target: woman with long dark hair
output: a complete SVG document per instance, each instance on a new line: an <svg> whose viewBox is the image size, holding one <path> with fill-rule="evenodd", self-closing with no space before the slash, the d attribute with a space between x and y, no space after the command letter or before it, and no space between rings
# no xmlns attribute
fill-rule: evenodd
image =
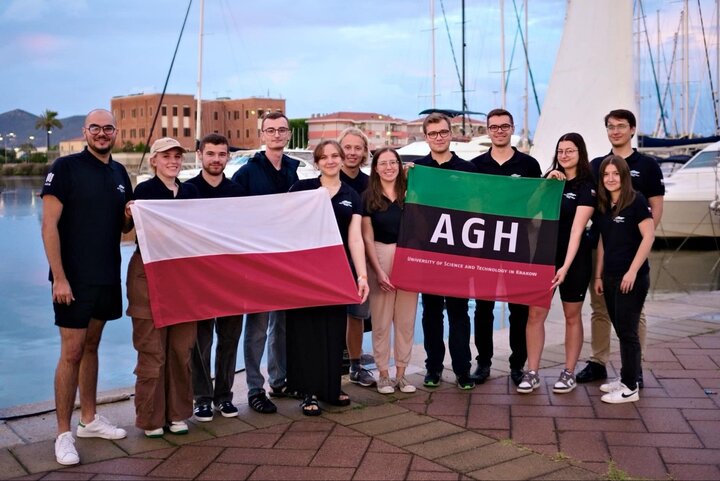
<svg viewBox="0 0 720 481"><path fill-rule="evenodd" d="M304 398L301 407L304 415L315 416L321 414L318 399L334 405L350 405L350 398L341 390L342 358L345 341L347 318L347 305L334 305L288 310L286 314L287 381L288 391L301 393ZM322 174L317 178L300 180L291 187L290 192L325 188L328 192L341 236L353 271L357 277L359 302L365 302L369 292L361 228L361 200L359 194L340 180L340 170L344 154L342 147L334 140L321 141L313 152L315 164Z"/></svg>
<svg viewBox="0 0 720 481"><path fill-rule="evenodd" d="M373 268L369 271L370 297L370 307L373 321L372 327L373 352L380 376L376 386L379 393L392 394L396 388L405 393L416 392L416 387L405 378L405 371L409 363L412 349L418 294L397 289L390 281L407 185L399 154L393 148L385 147L375 152L372 162L369 185L363 197L363 208L362 230L368 264ZM390 338L391 328L393 332L393 350L396 369L396 378L389 377L389 366L391 347Z"/></svg>
<svg viewBox="0 0 720 481"><path fill-rule="evenodd" d="M575 369L583 343L583 331L581 311L592 273L591 246L584 234L585 228L595 209L596 195L585 142L579 133L567 133L560 137L556 145L552 166L547 174L547 178L562 178L566 179L561 203L555 263L557 270L552 287L558 286L566 322L565 341L565 366L553 388L554 393L569 393L576 388ZM528 355L528 369L517 389L519 393L530 393L540 385L539 366L545 339L544 324L550 311L546 308L531 306L526 331L526 340Z"/></svg>
<svg viewBox="0 0 720 481"><path fill-rule="evenodd" d="M607 403L621 403L639 401L638 377L641 367L641 347L638 334L639 319L649 288L649 269L648 256L654 240L654 223L648 202L642 194L633 190L629 167L626 161L620 156L610 155L603 160L599 168L598 210L592 221L598 225L601 237L598 246L594 287L596 292L604 297L612 323L620 342L621 366L620 379L601 385L600 390L605 393L600 399Z"/></svg>

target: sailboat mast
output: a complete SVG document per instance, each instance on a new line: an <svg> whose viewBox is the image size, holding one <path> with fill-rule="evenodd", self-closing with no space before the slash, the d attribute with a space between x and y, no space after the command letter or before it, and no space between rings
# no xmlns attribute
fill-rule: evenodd
<svg viewBox="0 0 720 481"><path fill-rule="evenodd" d="M201 120L202 110L202 68L203 46L204 9L204 0L200 0L199 4L200 6L199 42L198 63L197 94L196 103L196 152L199 148L201 134L201 128L202 124ZM199 159L196 153L195 167L199 169Z"/></svg>
<svg viewBox="0 0 720 481"><path fill-rule="evenodd" d="M499 0L500 10L500 42L501 46L500 50L501 58L501 106L504 110L506 107L506 102L505 79L506 72L505 67L505 46L504 23L504 0Z"/></svg>
<svg viewBox="0 0 720 481"><path fill-rule="evenodd" d="M525 76L524 99L524 109L523 132L523 136L525 140L529 140L529 121L528 117L529 107L529 71L528 48L528 0L524 0L524 28L525 34L523 40L526 59L525 64Z"/></svg>
<svg viewBox="0 0 720 481"><path fill-rule="evenodd" d="M435 109L436 107L436 63L435 40L435 0L429 0L430 4L431 30L431 48L432 62L431 60L432 68L431 77L432 81L431 102L432 108Z"/></svg>
<svg viewBox="0 0 720 481"><path fill-rule="evenodd" d="M683 136L689 136L689 106L690 108L689 97L689 1L685 0L684 5L685 15L683 21L683 35L684 39L683 48L683 70L682 74L683 88Z"/></svg>
<svg viewBox="0 0 720 481"><path fill-rule="evenodd" d="M466 52L465 31L465 0L462 0L461 4L462 14L461 23L462 21L462 39L461 37L462 45L462 83L461 87L462 95L462 112L463 110L462 119L462 136L466 135L466 116L465 111L467 111L467 107L465 95L466 91L465 74L465 56Z"/></svg>

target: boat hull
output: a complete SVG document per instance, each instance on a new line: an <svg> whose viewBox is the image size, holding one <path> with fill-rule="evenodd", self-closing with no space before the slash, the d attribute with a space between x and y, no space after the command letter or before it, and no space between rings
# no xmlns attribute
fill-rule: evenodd
<svg viewBox="0 0 720 481"><path fill-rule="evenodd" d="M665 238L710 237L720 237L720 212L710 209L711 199L699 200L678 200L666 198L664 202L662 220L655 233L656 237Z"/></svg>

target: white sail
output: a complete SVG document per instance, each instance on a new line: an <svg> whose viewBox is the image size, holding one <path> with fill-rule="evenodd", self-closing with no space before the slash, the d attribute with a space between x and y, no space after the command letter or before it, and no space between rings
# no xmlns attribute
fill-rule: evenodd
<svg viewBox="0 0 720 481"><path fill-rule="evenodd" d="M568 0L564 31L536 130L531 155L538 160L544 172L550 166L557 139L563 134L569 132L581 133L586 142L590 158L608 153L610 148L603 122L604 116L611 110L621 108L628 109L637 114L633 75L633 0Z"/></svg>

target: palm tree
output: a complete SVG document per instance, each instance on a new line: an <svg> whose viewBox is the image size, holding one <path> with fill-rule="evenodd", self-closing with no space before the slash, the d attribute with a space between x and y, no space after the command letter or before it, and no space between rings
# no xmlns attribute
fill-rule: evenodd
<svg viewBox="0 0 720 481"><path fill-rule="evenodd" d="M50 133L53 128L57 128L61 129L63 126L60 120L57 119L58 112L52 111L46 108L45 112L40 115L36 123L35 128L38 129L42 129L46 131L46 142L47 150L50 151Z"/></svg>

